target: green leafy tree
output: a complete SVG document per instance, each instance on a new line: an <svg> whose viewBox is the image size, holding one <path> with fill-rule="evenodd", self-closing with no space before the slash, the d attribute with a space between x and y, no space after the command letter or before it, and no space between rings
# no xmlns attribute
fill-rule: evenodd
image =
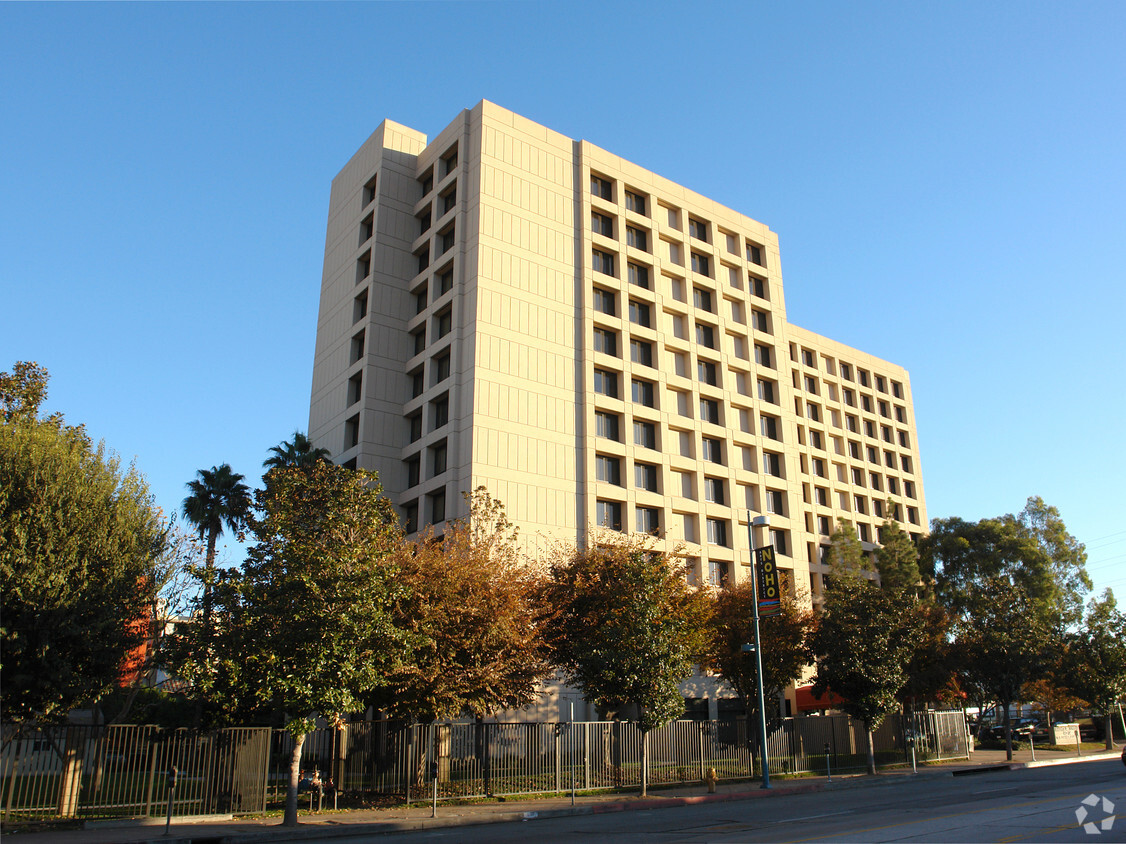
<svg viewBox="0 0 1126 844"><path fill-rule="evenodd" d="M1010 706L1019 699L1026 684L1046 676L1050 666L1050 653L1058 648L1053 639L1053 629L1019 584L1000 576L991 578L980 585L973 615L966 615L956 623L955 655L970 686L980 689L1001 707L1008 760L1012 759Z"/></svg>
<svg viewBox="0 0 1126 844"><path fill-rule="evenodd" d="M896 520L886 519L879 530L880 545L876 551L876 565L882 587L893 591L906 590L917 591L921 578L918 563L918 552L908 533L901 528ZM888 512L892 507L892 500L888 499Z"/></svg>
<svg viewBox="0 0 1126 844"><path fill-rule="evenodd" d="M810 639L809 656L816 665L813 692L820 697L828 691L843 699L837 706L864 722L868 774L875 774L875 760L872 743L872 733L888 714L899 707L899 696L908 680L908 667L921 626L913 597L904 592L894 593L880 589L876 583L863 577L835 574L825 596L825 608Z"/></svg>
<svg viewBox="0 0 1126 844"><path fill-rule="evenodd" d="M216 647L213 657L200 649L185 649L187 654L180 673L235 712L256 703L288 714L286 728L293 738L284 826L297 824L297 790L302 746L318 715L333 720L358 709L406 659L410 637L395 625L392 609L404 594L393 553L401 537L394 508L382 493L373 474L320 462L308 469L275 469L269 489L256 492L256 506L261 515L249 521L255 540L240 571L221 579L216 588Z"/></svg>
<svg viewBox="0 0 1126 844"><path fill-rule="evenodd" d="M293 435L292 441L285 441L269 449L271 456L264 461L263 465L266 469L295 467L300 468L307 468L318 462L331 462L329 449L321 447L314 447L311 441L305 433L296 430Z"/></svg>
<svg viewBox="0 0 1126 844"><path fill-rule="evenodd" d="M380 709L409 720L429 721L458 717L467 713L481 717L527 705L534 699L538 682L550 674L541 632L537 596L543 584L533 568L522 564L516 549L517 532L504 515L504 508L481 487L468 497L470 518L449 523L441 540L428 536L416 542L404 543L394 557L406 590L394 608L398 625L414 637L413 659L392 671L377 703Z"/></svg>
<svg viewBox="0 0 1126 844"><path fill-rule="evenodd" d="M837 529L831 534L829 555L827 563L833 571L833 577L859 577L873 570L869 556L865 552L851 523L842 518L838 520Z"/></svg>
<svg viewBox="0 0 1126 844"><path fill-rule="evenodd" d="M1083 596L1092 585L1085 569L1086 555L1083 545L1068 533L1056 508L1047 506L1039 497L1032 497L1020 514L969 522L956 518L933 520L931 533L922 541L922 569L934 576L937 600L957 617L973 614L982 595L981 584L993 578L1003 578L1020 587L1041 621L1060 632L1081 620Z"/></svg>
<svg viewBox="0 0 1126 844"><path fill-rule="evenodd" d="M646 794L647 733L683 713L685 705L678 684L692 673L694 664L706 649L709 600L704 593L689 591L682 569L667 554L646 549L639 541L576 550L550 568L550 578L545 589L545 604L556 612L545 630L555 664L561 668L570 684L581 687L588 698L603 710L618 713L636 707L638 726L644 735L642 793Z"/></svg>
<svg viewBox="0 0 1126 844"><path fill-rule="evenodd" d="M0 377L4 414L0 429L0 599L2 603L0 677L6 721L62 720L72 708L97 703L120 682L127 654L142 645L148 630L148 613L156 589L152 567L164 544L164 529L143 477L133 466L126 467L101 444L95 445L81 427L65 426L59 416L39 421L36 411L46 395L46 371L32 364L20 364Z"/></svg>
<svg viewBox="0 0 1126 844"><path fill-rule="evenodd" d="M1079 697L1089 702L1104 715L1106 750L1113 750L1112 718L1117 706L1126 694L1126 616L1119 611L1112 590L1106 588L1101 599L1092 598L1088 604L1085 621L1082 629L1067 636L1060 673L1063 684Z"/></svg>

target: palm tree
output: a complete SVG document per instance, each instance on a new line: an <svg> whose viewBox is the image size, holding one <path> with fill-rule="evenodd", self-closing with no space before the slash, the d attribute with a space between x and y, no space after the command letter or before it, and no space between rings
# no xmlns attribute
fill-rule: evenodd
<svg viewBox="0 0 1126 844"><path fill-rule="evenodd" d="M285 441L269 449L272 455L264 461L263 465L266 469L295 467L300 468L308 468L320 461L331 463L329 450L322 447L315 448L307 435L299 431L294 431L292 442Z"/></svg>
<svg viewBox="0 0 1126 844"><path fill-rule="evenodd" d="M223 532L224 525L236 533L244 529L251 505L250 490L243 482L244 476L233 471L228 463L221 466L198 470L198 478L187 483L191 494L183 500L182 511L187 520L198 530L199 538L207 540L206 569L206 580L204 588L204 606L205 622L209 620L211 587L213 578L217 539Z"/></svg>

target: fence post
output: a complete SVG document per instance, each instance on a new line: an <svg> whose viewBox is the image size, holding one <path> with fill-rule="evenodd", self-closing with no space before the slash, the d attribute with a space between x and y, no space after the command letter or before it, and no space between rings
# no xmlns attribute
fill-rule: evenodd
<svg viewBox="0 0 1126 844"><path fill-rule="evenodd" d="M715 722L699 722L698 735L699 769L700 779L704 780L706 775L705 752L705 738L704 733L710 723Z"/></svg>

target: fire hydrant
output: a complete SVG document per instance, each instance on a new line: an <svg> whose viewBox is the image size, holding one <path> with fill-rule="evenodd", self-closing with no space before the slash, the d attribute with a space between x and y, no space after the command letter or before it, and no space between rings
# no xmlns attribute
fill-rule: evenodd
<svg viewBox="0 0 1126 844"><path fill-rule="evenodd" d="M714 767L708 769L705 779L708 789L708 793L716 793L716 786L718 779L716 771Z"/></svg>

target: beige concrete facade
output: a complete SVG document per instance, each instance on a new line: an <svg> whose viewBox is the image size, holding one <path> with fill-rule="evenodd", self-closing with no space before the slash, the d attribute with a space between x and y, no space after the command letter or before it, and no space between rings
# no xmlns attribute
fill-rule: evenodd
<svg viewBox="0 0 1126 844"><path fill-rule="evenodd" d="M328 448L336 461L376 471L411 529L465 514L461 494L482 485L504 504L532 554L551 541L585 542L605 531L644 532L684 552L694 583L743 579L749 554L747 515L770 514L773 542L796 590L819 593L822 549L839 516L852 522L863 540L874 543L890 497L903 527L919 535L927 522L909 377L904 369L793 325L787 321L778 239L768 227L584 141L574 141L484 100L460 115L434 139L386 120L332 182L309 427L314 444Z"/></svg>

